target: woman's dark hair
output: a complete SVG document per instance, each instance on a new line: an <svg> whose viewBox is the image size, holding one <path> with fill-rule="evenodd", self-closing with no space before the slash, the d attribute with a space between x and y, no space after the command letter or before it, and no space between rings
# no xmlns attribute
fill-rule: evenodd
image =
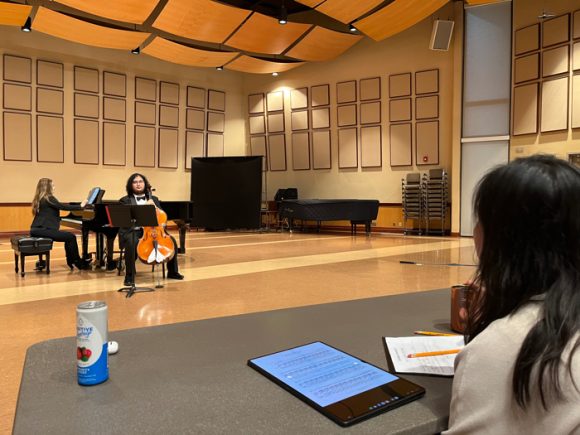
<svg viewBox="0 0 580 435"><path fill-rule="evenodd" d="M475 283L483 290L477 293L470 309L468 332L471 339L478 335L493 321L511 314L535 298L543 301L540 319L526 336L515 363L512 387L518 405L524 409L530 402L530 386L538 385L543 407L547 410L548 397L563 400L559 376L561 365L565 364L576 388L571 371L572 356L580 345L578 334L580 330L580 170L564 161L550 156L539 155L513 161L490 172L481 181L475 194L474 211L483 232L483 241ZM567 362L562 361L562 353L569 344L572 348Z"/></svg>
<svg viewBox="0 0 580 435"><path fill-rule="evenodd" d="M149 199L151 194L151 186L147 178L143 175L139 173L135 173L131 175L127 181L126 187L126 191L128 195L133 195L133 191L132 184L135 178L139 176L140 177L144 180L145 188L145 194L147 199Z"/></svg>

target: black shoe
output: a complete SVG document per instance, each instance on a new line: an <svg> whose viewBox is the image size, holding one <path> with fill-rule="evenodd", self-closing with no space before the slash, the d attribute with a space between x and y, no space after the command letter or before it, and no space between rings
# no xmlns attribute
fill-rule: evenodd
<svg viewBox="0 0 580 435"><path fill-rule="evenodd" d="M79 258L73 262L74 266L76 267L80 270L87 270L91 268L91 261L90 259L86 259L84 260ZM69 264L69 266L72 270L72 265Z"/></svg>
<svg viewBox="0 0 580 435"><path fill-rule="evenodd" d="M185 277L181 274L177 272L168 272L167 277L168 279L183 280L184 278Z"/></svg>
<svg viewBox="0 0 580 435"><path fill-rule="evenodd" d="M46 261L44 260L40 260L36 262L35 269L37 271L41 271L45 269L46 267Z"/></svg>
<svg viewBox="0 0 580 435"><path fill-rule="evenodd" d="M125 276L124 282L124 286L128 287L132 287L134 284L134 278L131 276Z"/></svg>
<svg viewBox="0 0 580 435"><path fill-rule="evenodd" d="M109 260L111 261L107 261L106 271L113 271L117 269L118 265L117 261L115 260Z"/></svg>

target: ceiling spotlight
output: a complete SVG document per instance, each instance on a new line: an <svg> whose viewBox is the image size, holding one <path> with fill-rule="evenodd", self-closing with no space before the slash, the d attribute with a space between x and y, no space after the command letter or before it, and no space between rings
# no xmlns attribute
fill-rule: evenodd
<svg viewBox="0 0 580 435"><path fill-rule="evenodd" d="M540 15L538 15L538 19L544 20L555 17L555 14L548 12L547 13L544 9Z"/></svg>
<svg viewBox="0 0 580 435"><path fill-rule="evenodd" d="M353 26L355 25L350 24L349 27L349 31L353 33L358 31L359 30L355 27Z"/></svg>
<svg viewBox="0 0 580 435"><path fill-rule="evenodd" d="M278 72L274 72L273 71L272 76L276 77L280 74Z"/></svg>
<svg viewBox="0 0 580 435"><path fill-rule="evenodd" d="M279 24L283 25L287 23L288 15L284 2L282 2L282 4L280 8L280 11L278 20Z"/></svg>
<svg viewBox="0 0 580 435"><path fill-rule="evenodd" d="M216 69L218 71L223 71L223 66L217 66Z"/></svg>
<svg viewBox="0 0 580 435"><path fill-rule="evenodd" d="M31 24L31 19L29 16L22 27L21 25L21 31L26 32L30 32L32 31Z"/></svg>
<svg viewBox="0 0 580 435"><path fill-rule="evenodd" d="M135 55L139 55L140 53L140 47L137 47L133 49L132 48L131 53Z"/></svg>

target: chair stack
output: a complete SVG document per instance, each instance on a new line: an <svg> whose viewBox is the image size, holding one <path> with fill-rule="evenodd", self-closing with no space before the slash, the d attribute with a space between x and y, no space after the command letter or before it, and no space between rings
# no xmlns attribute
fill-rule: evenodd
<svg viewBox="0 0 580 435"><path fill-rule="evenodd" d="M447 231L445 227L448 200L449 196L448 177L447 172L441 168L429 170L423 177L422 185L423 189L423 215L425 223L425 234L439 234L444 235ZM440 228L434 229L431 228L434 222L440 222Z"/></svg>
<svg viewBox="0 0 580 435"><path fill-rule="evenodd" d="M423 210L423 190L421 182L421 177L419 173L409 173L402 181L402 194L403 216L403 231L405 235L410 234L422 234ZM410 219L418 221L418 228L410 227L409 229L408 224Z"/></svg>

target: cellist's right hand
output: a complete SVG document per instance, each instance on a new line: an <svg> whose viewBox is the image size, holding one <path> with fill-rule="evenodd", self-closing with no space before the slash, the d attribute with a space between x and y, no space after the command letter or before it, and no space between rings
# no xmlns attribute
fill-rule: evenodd
<svg viewBox="0 0 580 435"><path fill-rule="evenodd" d="M155 202L151 199L148 199L147 203L148 205L152 205L156 206Z"/></svg>

